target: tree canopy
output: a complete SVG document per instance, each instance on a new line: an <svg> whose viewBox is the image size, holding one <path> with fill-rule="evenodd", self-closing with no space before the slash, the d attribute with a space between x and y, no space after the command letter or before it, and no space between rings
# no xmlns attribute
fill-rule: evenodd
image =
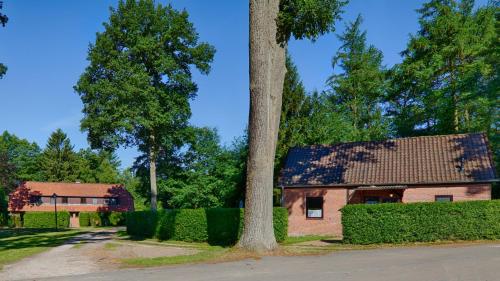
<svg viewBox="0 0 500 281"><path fill-rule="evenodd" d="M152 201L156 201L156 163L161 153L170 153L182 145L191 111L188 101L196 96L197 86L192 80L192 69L197 69L203 74L208 74L216 50L210 44L198 42L198 35L193 25L189 20L187 11L177 11L170 5L164 6L155 4L154 0L128 0L119 2L116 9L112 8L108 23L104 23L104 31L98 33L95 43L90 46L88 57L90 64L80 78L75 88L84 104L84 117L81 122L81 128L87 132L89 141L93 148L116 149L119 145L137 146L141 152L148 156ZM157 207L154 202L152 208Z"/></svg>

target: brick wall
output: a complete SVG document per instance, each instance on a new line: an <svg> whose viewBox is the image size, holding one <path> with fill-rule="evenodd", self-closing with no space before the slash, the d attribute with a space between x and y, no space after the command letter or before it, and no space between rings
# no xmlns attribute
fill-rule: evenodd
<svg viewBox="0 0 500 281"><path fill-rule="evenodd" d="M405 189L402 200L404 203L421 202L435 202L435 195L453 195L453 201L478 200L491 200L491 184L461 184L461 185L423 186L417 186Z"/></svg>
<svg viewBox="0 0 500 281"><path fill-rule="evenodd" d="M284 206L288 209L289 215L289 236L314 235L329 235L342 236L341 214L340 209L346 204L348 194L346 188L323 188L284 188ZM433 185L423 185L410 187L404 190L384 191L349 191L349 203L363 203L362 199L364 195L371 196L388 196L389 193L397 193L398 197L402 194L402 203L423 202L435 202L435 195L453 195L453 201L476 200L491 200L491 184L462 184L460 185L443 185L439 186ZM306 218L306 208L305 203L306 197L324 197L323 210L323 219L318 219Z"/></svg>
<svg viewBox="0 0 500 281"><path fill-rule="evenodd" d="M292 188L284 190L284 201L289 213L289 236L314 235L330 235L341 236L342 232L340 209L346 204L346 197L347 193L345 188ZM322 196L324 200L323 207L323 219L310 218L306 218L306 208L305 203L306 197L320 197Z"/></svg>

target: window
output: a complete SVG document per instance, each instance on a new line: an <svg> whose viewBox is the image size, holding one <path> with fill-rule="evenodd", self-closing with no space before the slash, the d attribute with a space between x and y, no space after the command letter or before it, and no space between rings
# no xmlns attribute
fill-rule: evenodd
<svg viewBox="0 0 500 281"><path fill-rule="evenodd" d="M50 204L55 204L56 200L56 198L52 197L50 197Z"/></svg>
<svg viewBox="0 0 500 281"><path fill-rule="evenodd" d="M453 195L436 195L435 198L435 202L452 202L453 200Z"/></svg>
<svg viewBox="0 0 500 281"><path fill-rule="evenodd" d="M62 197L62 204L68 204L68 197Z"/></svg>
<svg viewBox="0 0 500 281"><path fill-rule="evenodd" d="M306 197L306 217L309 218L323 218L323 197Z"/></svg>
<svg viewBox="0 0 500 281"><path fill-rule="evenodd" d="M367 196L364 198L365 204L378 204L380 202L380 198L376 196Z"/></svg>
<svg viewBox="0 0 500 281"><path fill-rule="evenodd" d="M42 197L40 196L31 196L30 199L30 203L33 204L38 204L36 205L42 204Z"/></svg>
<svg viewBox="0 0 500 281"><path fill-rule="evenodd" d="M80 199L80 204L87 204L87 198L83 197L81 198Z"/></svg>
<svg viewBox="0 0 500 281"><path fill-rule="evenodd" d="M95 205L99 204L98 203L98 199L97 198L93 198L92 200L92 204Z"/></svg>

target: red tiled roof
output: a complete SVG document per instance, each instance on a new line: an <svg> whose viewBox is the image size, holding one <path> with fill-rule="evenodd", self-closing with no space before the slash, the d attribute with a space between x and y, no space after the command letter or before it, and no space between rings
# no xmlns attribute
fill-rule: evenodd
<svg viewBox="0 0 500 281"><path fill-rule="evenodd" d="M25 187L29 188L32 193L39 193L43 196L50 196L55 193L59 196L90 197L107 197L112 196L112 190L119 188L123 188L123 186L118 184L105 184L83 183L75 183L53 182L37 182L29 181L24 183Z"/></svg>
<svg viewBox="0 0 500 281"><path fill-rule="evenodd" d="M442 183L465 182L488 182L496 179L494 166L486 135L478 132L478 134L462 134L435 136L414 137L372 142L362 142L344 143L328 146L314 146L295 148L290 150L280 178L280 184L284 186L335 185L371 185L394 184Z"/></svg>

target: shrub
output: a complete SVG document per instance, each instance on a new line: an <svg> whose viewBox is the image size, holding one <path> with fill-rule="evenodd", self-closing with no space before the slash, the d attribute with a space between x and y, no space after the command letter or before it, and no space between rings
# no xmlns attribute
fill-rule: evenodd
<svg viewBox="0 0 500 281"><path fill-rule="evenodd" d="M175 240L191 242L202 242L206 241L214 245L231 245L235 243L241 235L244 223L243 209L233 208L215 208L211 209L182 209L166 211L160 211L156 213L149 211L143 211L131 212L127 214L126 222L128 234L135 236L146 237L155 237L161 240ZM274 208L273 213L274 230L277 241L282 241L287 237L288 221L288 214L286 208Z"/></svg>
<svg viewBox="0 0 500 281"><path fill-rule="evenodd" d="M23 227L23 224L21 214L16 213L14 214L10 214L8 217L8 223L7 221L8 227L13 228L19 228Z"/></svg>
<svg viewBox="0 0 500 281"><path fill-rule="evenodd" d="M80 212L79 215L79 223L80 227L87 227L91 225L90 218L90 213L88 212Z"/></svg>
<svg viewBox="0 0 500 281"><path fill-rule="evenodd" d="M23 223L24 227L29 228L56 228L55 220L55 216L54 212L26 212L23 217L24 222ZM69 228L70 213L66 211L57 212L57 226L60 228Z"/></svg>
<svg viewBox="0 0 500 281"><path fill-rule="evenodd" d="M126 218L125 213L121 212L111 212L109 215L109 225L114 226L121 226L125 225L125 220Z"/></svg>
<svg viewBox="0 0 500 281"><path fill-rule="evenodd" d="M215 208L206 210L207 222L207 226L208 242L213 245L231 245L236 243L242 233L243 227L244 214L243 209L235 208Z"/></svg>
<svg viewBox="0 0 500 281"><path fill-rule="evenodd" d="M500 239L500 199L492 201L443 202L402 204L356 205L347 205L342 210L342 219L344 242L361 244L384 243L423 242L442 240L463 240Z"/></svg>
<svg viewBox="0 0 500 281"><path fill-rule="evenodd" d="M163 216L165 211L159 211L155 212L149 211L136 211L134 212L128 212L126 216L127 232L129 235L147 238L150 238L155 236L157 232L158 218Z"/></svg>
<svg viewBox="0 0 500 281"><path fill-rule="evenodd" d="M91 226L119 226L125 224L125 220L126 214L122 212L80 212L79 217L80 227Z"/></svg>

